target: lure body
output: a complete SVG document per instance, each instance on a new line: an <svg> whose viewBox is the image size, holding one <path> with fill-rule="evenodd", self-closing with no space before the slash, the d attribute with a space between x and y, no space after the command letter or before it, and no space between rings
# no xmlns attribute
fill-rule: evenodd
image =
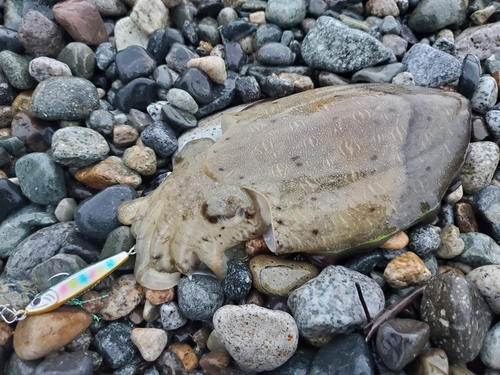
<svg viewBox="0 0 500 375"><path fill-rule="evenodd" d="M64 304L73 298L81 294L105 278L124 263L129 258L130 252L120 252L120 253L102 260L66 277L66 278L35 297L25 309L26 315L33 315L40 314L51 311Z"/></svg>

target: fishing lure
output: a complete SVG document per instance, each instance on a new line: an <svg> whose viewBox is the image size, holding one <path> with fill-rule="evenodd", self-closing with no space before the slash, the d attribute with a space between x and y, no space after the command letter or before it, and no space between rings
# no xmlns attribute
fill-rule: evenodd
<svg viewBox="0 0 500 375"><path fill-rule="evenodd" d="M27 316L41 314L51 311L64 304L91 288L109 275L129 259L129 255L135 255L135 250L133 246L129 251L123 251L89 266L70 275L63 280L51 287L35 296L35 297L24 310L18 310L14 309L8 305L0 305L0 315L6 323L11 323L25 319Z"/></svg>

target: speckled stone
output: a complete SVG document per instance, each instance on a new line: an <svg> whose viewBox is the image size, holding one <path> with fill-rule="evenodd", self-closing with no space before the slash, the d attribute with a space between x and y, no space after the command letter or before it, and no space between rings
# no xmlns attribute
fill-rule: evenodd
<svg viewBox="0 0 500 375"><path fill-rule="evenodd" d="M500 351L500 323L497 323L487 332L480 354L481 361L488 367L496 370L500 370L500 357L497 355Z"/></svg>
<svg viewBox="0 0 500 375"><path fill-rule="evenodd" d="M493 313L500 314L500 265L486 265L474 269L466 275L466 279L472 282L477 288L491 309Z"/></svg>
<svg viewBox="0 0 500 375"><path fill-rule="evenodd" d="M377 40L368 34L358 30L351 29L340 22L330 17L319 17L316 22L315 25L306 36L302 44L301 50L302 56L308 65L318 69L324 69L336 73L344 73L353 72L363 68L372 66L382 62L388 60L394 55Z"/></svg>
<svg viewBox="0 0 500 375"><path fill-rule="evenodd" d="M126 166L121 158L114 156L110 156L95 165L78 170L75 174L75 178L79 181L90 187L98 190L102 190L113 185L127 185L136 188L142 183L142 179L140 175Z"/></svg>
<svg viewBox="0 0 500 375"><path fill-rule="evenodd" d="M249 266L252 275L253 285L258 291L267 295L284 296L288 296L293 291L318 275L318 268L307 262L301 262L289 260L270 255L259 255L251 259Z"/></svg>
<svg viewBox="0 0 500 375"><path fill-rule="evenodd" d="M157 164L157 159L153 149L143 146L133 146L126 149L123 155L123 161L126 166L131 169L144 176L152 175L156 172Z"/></svg>
<svg viewBox="0 0 500 375"><path fill-rule="evenodd" d="M474 142L470 144L470 151L465 160L460 177L464 191L469 194L472 194L486 187L491 182L495 170L500 159L500 148L493 142L486 141L484 142Z"/></svg>
<svg viewBox="0 0 500 375"><path fill-rule="evenodd" d="M4 305L8 304L16 310L25 308L38 292L35 285L27 278L11 277L3 275L0 279L0 304Z"/></svg>
<svg viewBox="0 0 500 375"><path fill-rule="evenodd" d="M436 348L431 348L426 351L417 357L415 361L408 366L408 374L413 375L446 375L451 374L449 371L449 367L448 358L446 354L443 350Z"/></svg>
<svg viewBox="0 0 500 375"><path fill-rule="evenodd" d="M74 353L64 353L45 359L36 369L34 375L48 374L57 375L65 374L92 375L93 373L93 359L92 352L88 351L79 351Z"/></svg>
<svg viewBox="0 0 500 375"><path fill-rule="evenodd" d="M407 287L430 279L432 275L429 269L428 270L421 258L420 258L414 253L409 251L391 260L384 270L384 278L391 287L399 289Z"/></svg>
<svg viewBox="0 0 500 375"><path fill-rule="evenodd" d="M457 363L465 363L470 361L478 355L483 341L492 319L491 311L475 286L464 277L452 272L441 274L431 280L425 289L421 304L422 320L431 326L431 339L437 346L445 351L450 361Z"/></svg>
<svg viewBox="0 0 500 375"><path fill-rule="evenodd" d="M473 267L477 267L494 264L500 266L500 246L490 237L485 234L472 232L470 233L461 233L460 237L464 240L464 251L453 260L465 263Z"/></svg>
<svg viewBox="0 0 500 375"><path fill-rule="evenodd" d="M411 319L390 319L381 325L377 331L376 344L377 351L386 366L393 371L400 371L409 363L415 359L428 342L430 335L430 329L427 323Z"/></svg>
<svg viewBox="0 0 500 375"><path fill-rule="evenodd" d="M72 76L70 68L64 63L60 61L46 57L39 57L30 61L29 66L29 74L33 77L39 82L52 77L59 76L64 76L68 77Z"/></svg>
<svg viewBox="0 0 500 375"><path fill-rule="evenodd" d="M467 13L467 2L463 0L443 0L439 2L435 2L431 0L422 0L412 13L408 24L413 31L424 33L430 33L438 31L448 26L454 25L459 26L465 21Z"/></svg>
<svg viewBox="0 0 500 375"><path fill-rule="evenodd" d="M438 230L439 229L431 225L425 225L419 226L413 228L408 231L409 243L409 248L416 254L421 257L424 257L434 253L438 248L440 244L440 238Z"/></svg>
<svg viewBox="0 0 500 375"><path fill-rule="evenodd" d="M275 24L283 28L289 28L297 25L306 17L306 4L300 0L269 0L265 10L266 22Z"/></svg>
<svg viewBox="0 0 500 375"><path fill-rule="evenodd" d="M328 266L318 276L291 293L288 299L288 304L296 321L302 336L318 345L322 345L330 339L332 335L351 332L367 323L365 314L358 296L355 283L359 283L371 316L375 316L384 306L385 300L380 286L372 279L364 275L341 266Z"/></svg>
<svg viewBox="0 0 500 375"><path fill-rule="evenodd" d="M54 134L52 140L52 156L57 163L67 166L74 167L83 167L104 159L109 152L109 147L103 136L94 130L88 128L78 127L65 127L57 130Z"/></svg>
<svg viewBox="0 0 500 375"><path fill-rule="evenodd" d="M160 310L161 318L160 318L162 326L166 331L174 330L181 327L185 325L187 321L187 319L181 312L176 302L172 301L171 302L165 303L161 305Z"/></svg>
<svg viewBox="0 0 500 375"><path fill-rule="evenodd" d="M480 78L478 85L471 98L471 105L473 110L478 113L484 114L495 105L498 97L498 86L494 78L490 76L486 75Z"/></svg>
<svg viewBox="0 0 500 375"><path fill-rule="evenodd" d="M500 201L500 187L495 185L490 185L485 188L477 193L474 198L475 202L475 207L480 215L483 219L488 228L491 232L492 236L495 240L500 241L500 218L498 214L498 205Z"/></svg>
<svg viewBox="0 0 500 375"><path fill-rule="evenodd" d="M147 48L149 37L142 30L137 27L130 17L124 17L117 21L115 27L114 31L115 33L116 47L118 51L122 50L132 45L138 45Z"/></svg>
<svg viewBox="0 0 500 375"><path fill-rule="evenodd" d="M500 42L498 38L500 35L500 21L486 25L466 28L455 40L455 44L457 48L456 54L459 59L463 59L468 54L473 54L480 60L484 60L491 56L492 54L500 52Z"/></svg>
<svg viewBox="0 0 500 375"><path fill-rule="evenodd" d="M89 116L91 112L99 107L99 97L95 86L89 81L83 78L71 77L54 77L41 82L36 88L33 94L31 109L35 116L47 120L76 120L83 119Z"/></svg>
<svg viewBox="0 0 500 375"><path fill-rule="evenodd" d="M500 139L500 110L490 110L485 114L486 125L489 132L495 139Z"/></svg>
<svg viewBox="0 0 500 375"><path fill-rule="evenodd" d="M442 259L450 259L461 254L464 249L464 241L460 237L460 232L459 228L453 225L447 225L442 229L440 234L441 242L436 252L437 256Z"/></svg>
<svg viewBox="0 0 500 375"><path fill-rule="evenodd" d="M146 35L151 35L156 29L165 29L168 25L168 19L169 13L163 2L160 0L136 0L130 16L131 21Z"/></svg>
<svg viewBox="0 0 500 375"><path fill-rule="evenodd" d="M226 305L217 310L213 318L214 329L228 351L242 369L249 371L261 371L272 370L284 364L293 354L297 347L299 336L297 326L291 315L281 311L273 311L252 304L238 306Z"/></svg>
<svg viewBox="0 0 500 375"><path fill-rule="evenodd" d="M144 296L144 290L137 282L133 274L127 274L118 278L107 294L107 303L104 308L99 311L99 317L105 320L115 320L127 316L142 300Z"/></svg>
<svg viewBox="0 0 500 375"><path fill-rule="evenodd" d="M471 205L467 203L463 202L459 202L454 205L454 218L457 225L461 233L474 232L479 232L478 225L474 211Z"/></svg>
<svg viewBox="0 0 500 375"><path fill-rule="evenodd" d="M182 277L178 284L177 289L179 309L186 318L194 320L204 320L211 319L216 310L222 306L224 301L224 295L221 285L215 277L195 274L190 277Z"/></svg>
<svg viewBox="0 0 500 375"><path fill-rule="evenodd" d="M177 139L173 130L164 122L160 121L156 121L146 128L141 134L141 139L143 144L153 149L158 156L163 157L167 157L171 155L177 148Z"/></svg>
<svg viewBox="0 0 500 375"><path fill-rule="evenodd" d="M117 369L133 361L134 357L137 352L137 350L131 339L131 334L133 329L129 324L118 322L113 322L102 329L96 334L93 342L97 349L97 351L103 358L106 363L113 369Z"/></svg>
<svg viewBox="0 0 500 375"><path fill-rule="evenodd" d="M8 50L0 51L0 67L11 85L16 88L22 90L31 89L37 86L37 82L29 73L29 65L30 59L26 56L20 55Z"/></svg>
<svg viewBox="0 0 500 375"><path fill-rule="evenodd" d="M167 344L168 339L167 334L163 330L155 328L134 328L131 334L131 338L132 342L136 345L140 352L144 360L149 362L154 361L158 358Z"/></svg>

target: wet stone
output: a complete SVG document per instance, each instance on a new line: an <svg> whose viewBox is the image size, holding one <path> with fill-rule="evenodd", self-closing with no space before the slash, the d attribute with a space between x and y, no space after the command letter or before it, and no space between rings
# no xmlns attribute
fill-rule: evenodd
<svg viewBox="0 0 500 375"><path fill-rule="evenodd" d="M142 300L144 296L144 290L137 282L133 274L128 274L119 277L111 288L107 293L107 302L103 309L99 310L99 317L105 320L115 320L127 316Z"/></svg>
<svg viewBox="0 0 500 375"><path fill-rule="evenodd" d="M152 56L143 48L139 46L134 45L126 48L118 52L115 57L117 72L120 79L124 84L136 78L141 77L148 77L153 72L156 67L156 62Z"/></svg>
<svg viewBox="0 0 500 375"><path fill-rule="evenodd" d="M15 98L15 93L13 87L9 82L7 78L4 73L0 69L0 104L6 104L10 105ZM11 121L8 121L8 117L12 120L13 114L14 116L13 110L11 116L10 116L6 116L7 118L1 118L5 124L1 127L9 127Z"/></svg>
<svg viewBox="0 0 500 375"><path fill-rule="evenodd" d="M397 371L401 370L409 363L415 359L429 341L430 333L430 328L426 323L411 319L391 319L381 325L377 332L376 343L377 351L384 363L390 370Z"/></svg>
<svg viewBox="0 0 500 375"><path fill-rule="evenodd" d="M167 89L168 91L173 84L173 80L171 72L167 65L159 65L153 72L153 78L156 82L160 88Z"/></svg>
<svg viewBox="0 0 500 375"><path fill-rule="evenodd" d="M416 85L428 87L436 87L448 84L453 82L459 78L461 73L461 68L460 64L456 58L444 52L440 51L422 43L413 46L405 55L402 61L406 70L413 75Z"/></svg>
<svg viewBox="0 0 500 375"><path fill-rule="evenodd" d="M500 265L500 246L490 237L482 233L461 233L460 237L464 240L464 251L453 260L465 263L473 267L477 267L494 264L495 265Z"/></svg>
<svg viewBox="0 0 500 375"><path fill-rule="evenodd" d="M30 280L18 278L16 277L2 276L0 279L0 305L10 304L15 310L25 308L37 293L36 287Z"/></svg>
<svg viewBox="0 0 500 375"><path fill-rule="evenodd" d="M95 54L96 59L96 63L100 70L104 70L113 62L116 54L116 50L114 46L110 42L101 43L96 49Z"/></svg>
<svg viewBox="0 0 500 375"><path fill-rule="evenodd" d="M498 314L500 313L500 265L486 265L474 269L466 275L466 279L473 283L478 289L493 313Z"/></svg>
<svg viewBox="0 0 500 375"><path fill-rule="evenodd" d="M447 225L442 229L440 234L441 242L439 247L436 252L437 256L442 259L450 259L461 254L464 249L464 243L460 236L460 232L459 228L453 225Z"/></svg>
<svg viewBox="0 0 500 375"><path fill-rule="evenodd" d="M63 29L54 22L41 13L33 10L26 13L23 17L19 28L18 39L28 53L36 57L41 56L55 57L61 50L66 42L63 33Z"/></svg>
<svg viewBox="0 0 500 375"><path fill-rule="evenodd" d="M48 120L76 120L88 117L93 110L98 108L99 100L96 88L92 83L82 78L70 77L54 77L41 82L34 91L32 99L32 110L36 117Z"/></svg>
<svg viewBox="0 0 500 375"><path fill-rule="evenodd" d="M275 24L269 23L271 24L266 24L259 26L255 34L253 41L253 45L255 50L259 50L263 45L267 43L280 42L281 38L283 32L281 28Z"/></svg>
<svg viewBox="0 0 500 375"><path fill-rule="evenodd" d="M175 130L179 132L197 127L198 122L195 116L190 113L183 110L175 107L167 103L162 108L162 110L165 115L166 122Z"/></svg>
<svg viewBox="0 0 500 375"><path fill-rule="evenodd" d="M218 29L219 25L215 19L210 17L205 17L196 25L197 36L202 42L210 44L211 46L215 46L221 43L220 33Z"/></svg>
<svg viewBox="0 0 500 375"><path fill-rule="evenodd" d="M246 37L252 34L257 29L257 25L249 23L241 19L236 19L231 21L226 25L222 26L220 32L223 42L225 43L233 41L237 41Z"/></svg>
<svg viewBox="0 0 500 375"><path fill-rule="evenodd" d="M369 345L365 342L365 338L361 335L356 333L345 335L341 335L330 341L317 352L313 360L310 368L308 374L314 375L338 373L344 375L350 374L355 375L369 374L374 375L374 363Z"/></svg>
<svg viewBox="0 0 500 375"><path fill-rule="evenodd" d="M361 69L352 76L352 82L383 83L390 83L395 76L403 71L404 67L402 63L395 63L393 64L385 65L377 67Z"/></svg>
<svg viewBox="0 0 500 375"><path fill-rule="evenodd" d="M242 48L240 44L236 42L229 42L224 44L225 50L225 59L227 70L238 72L241 67L247 62L247 57Z"/></svg>
<svg viewBox="0 0 500 375"><path fill-rule="evenodd" d="M391 287L401 289L430 279L432 275L429 269L425 265L421 258L420 258L414 253L409 251L391 260L385 269L384 274L384 278Z"/></svg>
<svg viewBox="0 0 500 375"><path fill-rule="evenodd" d="M67 166L74 167L84 167L104 159L109 152L109 147L103 136L96 131L88 128L78 127L65 127L57 130L54 134L52 141L52 156L57 163Z"/></svg>
<svg viewBox="0 0 500 375"><path fill-rule="evenodd" d="M4 50L0 52L0 67L11 85L16 88L22 90L31 89L37 86L37 82L29 73L29 60L26 56L19 55L13 52Z"/></svg>
<svg viewBox="0 0 500 375"><path fill-rule="evenodd" d="M21 189L24 195L29 198L32 202L44 205L56 204L62 199L66 197L66 188L62 168L55 163L53 158L49 154L43 153L31 153L20 158L16 164L16 174L19 179Z"/></svg>
<svg viewBox="0 0 500 375"><path fill-rule="evenodd" d="M183 90L173 88L168 91L166 99L167 99L168 103L177 108L188 112L192 114L196 113L198 109L198 106L196 102L190 94Z"/></svg>
<svg viewBox="0 0 500 375"><path fill-rule="evenodd" d="M492 315L489 308L475 286L464 277L455 273L443 273L432 279L428 284L424 292L421 305L422 320L431 326L431 339L437 346L445 351L451 362L458 363L465 363L470 361L478 355L487 331L491 323Z"/></svg>
<svg viewBox="0 0 500 375"><path fill-rule="evenodd" d="M471 99L471 103L472 109L476 112L480 114L485 114L488 110L494 106L497 100L498 96L498 86L494 78L486 75L481 77L478 84L476 89L472 95Z"/></svg>
<svg viewBox="0 0 500 375"><path fill-rule="evenodd" d="M177 140L174 132L165 122L159 121L155 121L149 126L141 133L141 139L144 144L145 145L153 149L158 156L163 157L168 157L176 150L177 146Z"/></svg>
<svg viewBox="0 0 500 375"><path fill-rule="evenodd" d="M377 40L366 33L359 30L351 29L340 22L330 17L323 17L318 18L314 26L304 39L301 49L302 56L309 66L319 69L324 69L336 73L346 73L355 71L378 64L391 58L392 53L387 49ZM348 58L346 52L349 51Z"/></svg>
<svg viewBox="0 0 500 375"><path fill-rule="evenodd" d="M279 98L292 95L295 89L293 83L279 78L274 76L268 76L261 79L260 84L261 90L268 96L272 98Z"/></svg>
<svg viewBox="0 0 500 375"><path fill-rule="evenodd" d="M199 44L199 40L194 27L193 23L187 20L186 20L183 25L182 30L183 36L187 39L188 43L195 46Z"/></svg>
<svg viewBox="0 0 500 375"><path fill-rule="evenodd" d="M256 55L256 59L260 64L267 65L274 65L283 66L292 65L295 59L295 54L287 47L280 43L266 43L259 49Z"/></svg>
<svg viewBox="0 0 500 375"><path fill-rule="evenodd" d="M93 375L93 360L91 352L87 351L79 351L74 353L65 353L46 359L39 365L37 367L34 375L40 375L49 373L52 375L60 375L72 373L82 375Z"/></svg>
<svg viewBox="0 0 500 375"><path fill-rule="evenodd" d="M181 278L177 287L179 309L186 318L194 320L204 320L211 319L216 310L222 306L224 301L224 293L220 284L215 277L201 275L193 275L189 278L187 277Z"/></svg>
<svg viewBox="0 0 500 375"><path fill-rule="evenodd" d="M465 57L462 63L462 69L458 85L458 91L463 95L469 99L478 86L481 73L481 67L480 62L476 56L470 54Z"/></svg>
<svg viewBox="0 0 500 375"><path fill-rule="evenodd" d="M116 93L115 105L121 112L127 113L132 109L145 110L149 104L155 101L158 88L157 82L147 78L136 78L121 87Z"/></svg>
<svg viewBox="0 0 500 375"><path fill-rule="evenodd" d="M491 230L493 238L500 242L500 219L498 213L498 206L500 202L500 187L498 186L491 185L478 192L475 196L476 209L480 214L482 218L486 221L487 225Z"/></svg>
<svg viewBox="0 0 500 375"><path fill-rule="evenodd" d="M18 36L18 32L5 27L0 27L0 50L9 50L15 53L20 54L24 54L25 50L24 46L20 42Z"/></svg>
<svg viewBox="0 0 500 375"><path fill-rule="evenodd" d="M94 53L90 47L83 43L77 42L73 42L64 47L57 57L58 60L67 64L71 70L73 76L88 79L90 80L93 76L96 63L96 58Z"/></svg>
<svg viewBox="0 0 500 375"><path fill-rule="evenodd" d="M175 88L182 89L189 93L199 104L208 104L213 100L212 85L208 76L204 72L199 69L195 68L188 68L175 82L173 87Z"/></svg>
<svg viewBox="0 0 500 375"><path fill-rule="evenodd" d="M30 275L31 279L36 286L38 291L41 293L61 280L56 278L56 279L48 280L54 275L62 273L66 273L71 274L88 266L86 262L76 255L68 254L56 254L55 256L41 263L34 267Z"/></svg>
<svg viewBox="0 0 500 375"><path fill-rule="evenodd" d="M261 93L260 87L257 81L254 77L251 76L247 77L241 77L237 78L236 83L236 91L237 93L243 101L245 103L251 102L260 99Z"/></svg>
<svg viewBox="0 0 500 375"><path fill-rule="evenodd" d="M99 331L96 335L93 342L97 349L97 351L103 358L106 363L113 369L117 369L131 362L136 354L137 350L131 339L131 335L133 328L128 324L117 322L113 322Z"/></svg>
<svg viewBox="0 0 500 375"><path fill-rule="evenodd" d="M259 255L251 259L249 266L252 275L253 285L258 291L267 295L288 296L293 291L318 275L318 270L315 266L305 262L292 261L269 255Z"/></svg>
<svg viewBox="0 0 500 375"><path fill-rule="evenodd" d="M440 237L436 227L434 227L431 225L425 225L423 226L415 227L408 231L409 241L409 245L410 249L420 257L424 257L435 252L438 248L440 244Z"/></svg>
<svg viewBox="0 0 500 375"><path fill-rule="evenodd" d="M225 296L227 300L234 300L236 301L243 298L247 295L251 288L252 284L252 277L250 271L244 262L234 259L230 259L227 264L227 272L225 277L222 283L222 288Z"/></svg>
<svg viewBox="0 0 500 375"><path fill-rule="evenodd" d="M7 365L7 368L5 370L6 375L17 375L34 374L34 372L41 361L42 360L34 360L30 361L24 360L18 357L14 351L11 356L7 363L2 365L2 370L4 365Z"/></svg>
<svg viewBox="0 0 500 375"><path fill-rule="evenodd" d="M285 363L293 354L297 347L299 337L297 326L291 315L281 311L273 311L251 304L239 306L226 305L217 310L213 318L214 329L220 339L240 368L250 371L261 371L272 370ZM240 332L236 336L234 332Z"/></svg>
<svg viewBox="0 0 500 375"><path fill-rule="evenodd" d="M23 195L19 186L13 183L7 179L0 179L0 206L3 208L0 212L0 223L4 221L6 217L10 214L26 205L30 201Z"/></svg>
<svg viewBox="0 0 500 375"><path fill-rule="evenodd" d="M288 299L288 304L298 325L301 335L310 341L320 345L326 342L332 335L350 332L366 324L366 317L357 293L355 282L359 283L366 303L371 316L375 316L384 306L384 297L380 286L374 281L368 277L359 273L340 266L328 266L318 276L291 293ZM320 320L314 318L319 316L323 317Z"/></svg>
<svg viewBox="0 0 500 375"><path fill-rule="evenodd" d="M137 198L137 194L135 190L129 186L120 185L109 187L96 194L91 198L83 202L79 205L75 214L75 222L82 233L90 239L102 243L105 241L110 232L121 225L117 217L116 208L122 203Z"/></svg>
<svg viewBox="0 0 500 375"><path fill-rule="evenodd" d="M474 142L470 144L470 151L466 157L460 177L464 192L469 194L473 194L486 187L491 182L495 170L500 158L500 148L493 142L486 141L484 142Z"/></svg>
<svg viewBox="0 0 500 375"><path fill-rule="evenodd" d="M162 326L166 331L174 330L181 327L185 325L188 319L183 315L178 306L176 302L172 301L171 302L165 303L161 305L160 310L161 318L160 318Z"/></svg>
<svg viewBox="0 0 500 375"><path fill-rule="evenodd" d="M181 374L185 372L185 368L184 365L179 357L171 351L167 350L162 353L158 359L155 366L156 368L160 369L160 373L174 374L179 373Z"/></svg>
<svg viewBox="0 0 500 375"><path fill-rule="evenodd" d="M184 73L187 69L187 62L192 59L200 57L193 52L184 45L177 42L175 42L171 47L165 59L167 64L169 68L174 70L179 73Z"/></svg>

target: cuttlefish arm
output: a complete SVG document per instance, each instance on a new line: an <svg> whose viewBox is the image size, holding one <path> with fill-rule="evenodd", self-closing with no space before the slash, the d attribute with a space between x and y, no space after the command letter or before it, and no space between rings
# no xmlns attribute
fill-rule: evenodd
<svg viewBox="0 0 500 375"><path fill-rule="evenodd" d="M225 276L227 258L224 254L225 250L247 239L261 236L269 227L269 222L263 219L260 210L259 202L254 193L236 186L220 184L206 175L203 165L203 158L209 148L213 145L213 141L208 139L200 139L187 144L176 158L175 166L172 173L152 194L119 206L119 220L126 225L131 225L131 230L136 239L136 249L137 255L135 269L136 280L142 285L155 290L167 289L177 284L181 274L191 274L200 262L204 262L220 279Z"/></svg>

